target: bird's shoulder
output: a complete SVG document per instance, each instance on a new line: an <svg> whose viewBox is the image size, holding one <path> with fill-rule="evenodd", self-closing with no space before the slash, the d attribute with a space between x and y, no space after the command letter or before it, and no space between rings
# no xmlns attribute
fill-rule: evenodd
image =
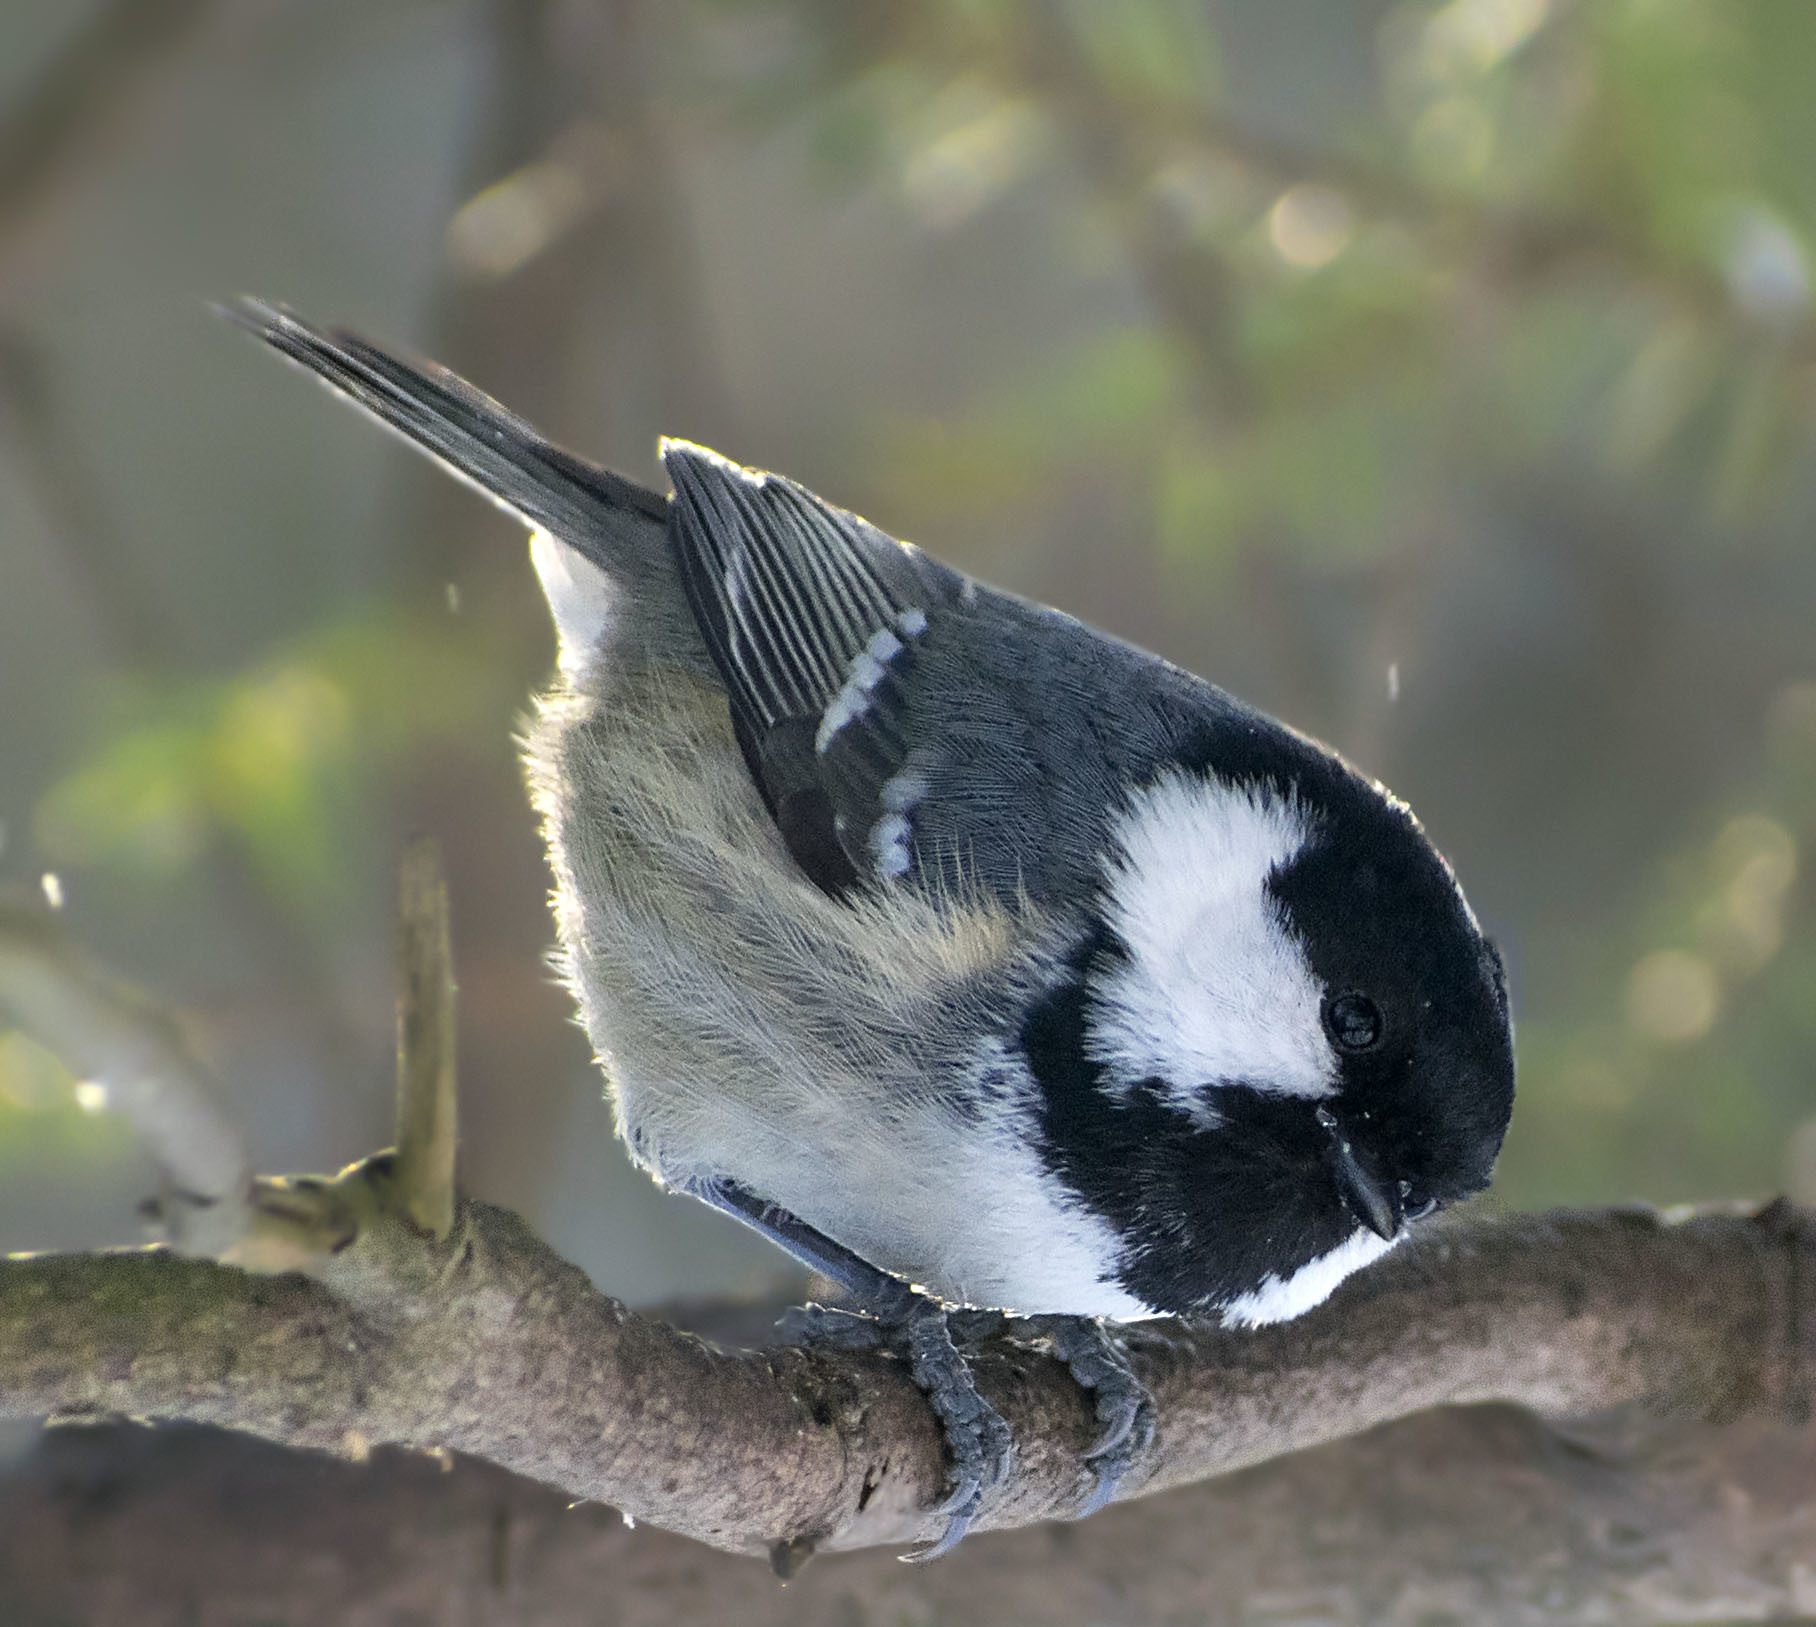
<svg viewBox="0 0 1816 1627"><path fill-rule="evenodd" d="M1204 680L1061 612L983 585L783 477L743 468L701 448L669 441L663 455L675 489L669 532L690 605L727 690L735 729L752 777L798 865L827 893L901 886L972 890L1043 904L1075 897L1092 884L1114 809L1167 765L1203 756L1207 739L1241 734L1265 721Z"/></svg>

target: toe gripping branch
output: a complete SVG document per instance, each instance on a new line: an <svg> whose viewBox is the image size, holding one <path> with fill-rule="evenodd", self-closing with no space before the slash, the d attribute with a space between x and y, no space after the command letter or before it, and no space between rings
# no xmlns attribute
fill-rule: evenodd
<svg viewBox="0 0 1816 1627"><path fill-rule="evenodd" d="M1054 1355L1066 1364L1076 1383L1092 1394L1101 1433L1086 1457L1098 1472L1095 1489L1076 1517L1085 1518L1110 1502L1123 1478L1151 1444L1155 1433L1155 1410L1151 1395L1135 1373L1124 1348L1109 1326L1099 1319L1056 1316L1030 1318L1027 1324L1045 1338Z"/></svg>
<svg viewBox="0 0 1816 1627"><path fill-rule="evenodd" d="M1100 1320L1053 1316L1017 1321L995 1311L952 1310L893 1275L878 1269L781 1208L764 1202L731 1181L692 1184L691 1194L742 1221L848 1292L860 1311L808 1306L784 1318L784 1334L800 1343L822 1347L887 1349L903 1357L941 1422L952 1461L951 1489L937 1509L948 1521L937 1541L904 1557L925 1562L949 1552L965 1536L1013 1464L1014 1442L1006 1421L982 1395L965 1349L1002 1330L1014 1338L1025 1330L1067 1366L1077 1383L1092 1392L1102 1432L1087 1458L1097 1469L1098 1481L1079 1518L1108 1503L1127 1470L1153 1437L1153 1405L1119 1344Z"/></svg>

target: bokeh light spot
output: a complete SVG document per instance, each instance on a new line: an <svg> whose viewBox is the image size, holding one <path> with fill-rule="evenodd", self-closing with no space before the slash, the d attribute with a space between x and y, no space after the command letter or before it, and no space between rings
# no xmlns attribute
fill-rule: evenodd
<svg viewBox="0 0 1816 1627"><path fill-rule="evenodd" d="M599 124L582 121L564 132L548 156L527 164L476 193L452 215L446 233L446 254L457 273L481 282L504 280L549 250L589 216L621 184L627 167L618 138Z"/></svg>
<svg viewBox="0 0 1816 1627"><path fill-rule="evenodd" d="M1347 199L1338 190L1319 183L1305 183L1292 187L1277 200L1268 216L1268 237L1279 256L1289 264L1306 270L1325 266L1342 252L1353 236L1354 216Z"/></svg>
<svg viewBox="0 0 1816 1627"><path fill-rule="evenodd" d="M477 193L454 214L446 231L449 258L458 273L482 281L501 281L540 255L580 217L586 206L586 189L580 177L568 166L547 159L530 165Z"/></svg>
<svg viewBox="0 0 1816 1627"><path fill-rule="evenodd" d="M1483 74L1504 60L1535 34L1549 16L1549 0L1454 0L1433 15L1424 30L1422 45L1423 66L1436 77L1453 78Z"/></svg>
<svg viewBox="0 0 1816 1627"><path fill-rule="evenodd" d="M1719 891L1704 914L1705 936L1713 952L1731 971L1744 976L1757 972L1776 954L1784 939L1783 907L1786 894L1797 873L1797 845L1794 837L1781 823L1764 815L1748 814L1732 819L1716 838L1711 855Z"/></svg>
<svg viewBox="0 0 1816 1627"><path fill-rule="evenodd" d="M942 132L917 150L903 168L903 189L907 203L924 224L937 229L950 229L973 217L1021 176L1039 150L1042 125L1032 105L1022 100L999 100L985 113Z"/></svg>
<svg viewBox="0 0 1816 1627"><path fill-rule="evenodd" d="M1626 1013L1630 1027L1646 1037L1672 1044L1687 1043L1705 1036L1713 1025L1719 1008L1720 986L1714 969L1704 957L1677 949L1653 952L1637 963L1629 975L1626 994Z"/></svg>
<svg viewBox="0 0 1816 1627"><path fill-rule="evenodd" d="M1804 249L1796 234L1777 214L1751 200L1729 209L1721 228L1720 264L1731 297L1742 314L1763 322L1788 321L1801 317L1810 300L1810 273Z"/></svg>

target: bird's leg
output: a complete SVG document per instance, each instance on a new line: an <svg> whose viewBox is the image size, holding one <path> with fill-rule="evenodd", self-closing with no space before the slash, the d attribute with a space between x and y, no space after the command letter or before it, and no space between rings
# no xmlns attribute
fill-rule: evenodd
<svg viewBox="0 0 1816 1627"><path fill-rule="evenodd" d="M1065 1316L1038 1316L1017 1321L1016 1327L1028 1327L1046 1342L1055 1357L1066 1364L1075 1381L1092 1395L1102 1433L1085 1458L1097 1470L1097 1485L1077 1517L1084 1518L1107 1504L1132 1463L1147 1449L1154 1435L1155 1413L1151 1395L1133 1370L1123 1347L1102 1319Z"/></svg>
<svg viewBox="0 0 1816 1627"><path fill-rule="evenodd" d="M948 1552L966 1534L988 1495L1007 1473L1014 1451L1008 1425L980 1392L969 1363L954 1341L945 1306L900 1278L879 1269L791 1214L725 1179L688 1183L687 1192L756 1230L804 1264L843 1287L865 1314L861 1317L812 1306L805 1317L792 1319L792 1330L810 1342L843 1346L880 1344L906 1357L915 1382L927 1395L941 1421L953 1462L953 1488L938 1510L947 1516L947 1527L937 1542L907 1557L926 1561Z"/></svg>

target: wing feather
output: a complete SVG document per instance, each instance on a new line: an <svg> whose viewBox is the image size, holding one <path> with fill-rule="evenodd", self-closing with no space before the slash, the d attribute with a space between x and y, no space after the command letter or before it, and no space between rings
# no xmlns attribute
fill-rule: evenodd
<svg viewBox="0 0 1816 1627"><path fill-rule="evenodd" d="M889 785L905 770L911 749L903 717L915 643L949 591L949 574L857 517L781 477L748 469L686 442L664 441L662 457L675 489L669 532L690 604L723 678L752 772L796 859L816 882L830 892L905 874L913 855L906 811L889 805ZM876 830L893 819L881 844Z"/></svg>

